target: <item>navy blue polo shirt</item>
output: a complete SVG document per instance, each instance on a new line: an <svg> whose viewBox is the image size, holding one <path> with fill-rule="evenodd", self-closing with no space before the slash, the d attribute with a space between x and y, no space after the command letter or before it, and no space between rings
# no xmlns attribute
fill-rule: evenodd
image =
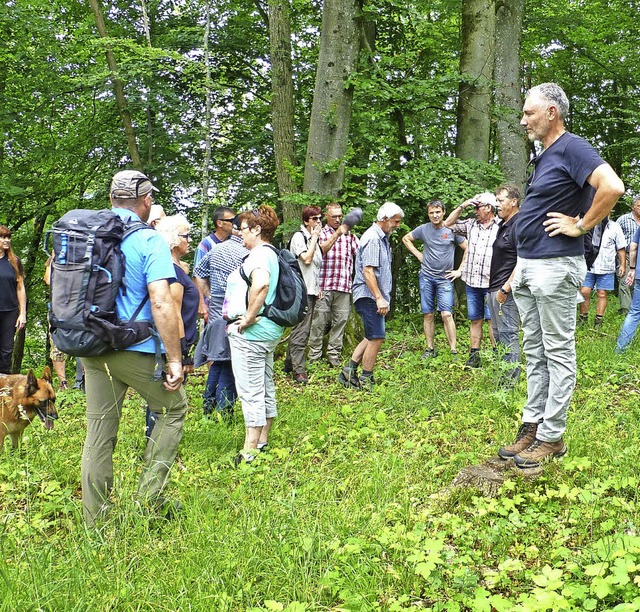
<svg viewBox="0 0 640 612"><path fill-rule="evenodd" d="M540 259L567 256L578 256L584 254L583 236L575 238L561 235L550 237L543 225L548 212L558 212L575 217L584 214L590 207L595 193L592 187L587 183L587 179L596 168L605 163L597 152L587 141L568 132L566 132L532 161L532 171L528 180L524 201L517 217L516 228L518 256L529 259Z"/></svg>

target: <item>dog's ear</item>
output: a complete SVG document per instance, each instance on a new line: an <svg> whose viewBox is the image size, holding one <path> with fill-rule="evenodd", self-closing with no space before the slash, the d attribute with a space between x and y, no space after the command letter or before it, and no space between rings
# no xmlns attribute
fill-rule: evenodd
<svg viewBox="0 0 640 612"><path fill-rule="evenodd" d="M38 390L38 384L37 379L32 369L30 369L27 375L26 386L26 396L29 397L35 394Z"/></svg>
<svg viewBox="0 0 640 612"><path fill-rule="evenodd" d="M51 371L48 365L44 367L41 378L50 383L54 382L53 381Z"/></svg>

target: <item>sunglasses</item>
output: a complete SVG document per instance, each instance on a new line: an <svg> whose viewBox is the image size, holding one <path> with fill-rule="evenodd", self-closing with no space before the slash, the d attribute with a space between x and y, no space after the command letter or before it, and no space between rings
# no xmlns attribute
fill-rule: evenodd
<svg viewBox="0 0 640 612"><path fill-rule="evenodd" d="M317 216L313 216L309 218L310 220L319 221L323 218L319 215Z"/></svg>
<svg viewBox="0 0 640 612"><path fill-rule="evenodd" d="M191 235L187 233L188 234L178 234L178 236L187 240L188 241L192 241L192 237Z"/></svg>

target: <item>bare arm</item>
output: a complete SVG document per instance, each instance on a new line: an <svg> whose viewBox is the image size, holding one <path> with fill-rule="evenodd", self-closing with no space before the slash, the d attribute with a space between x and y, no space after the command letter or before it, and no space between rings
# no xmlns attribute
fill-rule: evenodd
<svg viewBox="0 0 640 612"><path fill-rule="evenodd" d="M582 219L555 212L547 213L548 218L543 224L550 236L562 234L572 237L578 237L597 225L610 213L617 201L624 193L624 184L611 167L605 163L597 167L586 180L596 190L592 204Z"/></svg>
<svg viewBox="0 0 640 612"><path fill-rule="evenodd" d="M18 318L16 322L16 329L21 330L26 324L26 293L23 276L17 276L17 296L19 307L19 314Z"/></svg>
<svg viewBox="0 0 640 612"><path fill-rule="evenodd" d="M164 385L168 390L173 391L179 389L183 379L183 373L180 344L179 315L176 311L175 305L167 279L163 279L148 283L147 287L150 299L153 319L165 348L167 360L167 377Z"/></svg>
<svg viewBox="0 0 640 612"><path fill-rule="evenodd" d="M389 310L389 304L383 297L380 291L375 274L375 268L371 266L364 266L363 271L364 279L367 286L373 295L376 302L377 310L380 315L385 316Z"/></svg>
<svg viewBox="0 0 640 612"><path fill-rule="evenodd" d="M459 267L457 269L449 271L446 275L447 279L452 281L456 279L461 277L461 273L467 256L468 243L467 239L458 245L463 251L463 256L460 263Z"/></svg>
<svg viewBox="0 0 640 612"><path fill-rule="evenodd" d="M619 263L619 276L622 277L626 274L626 249L622 248L617 251Z"/></svg>
<svg viewBox="0 0 640 612"><path fill-rule="evenodd" d="M209 279L205 278L201 278L196 276L194 280L197 287L201 296L208 298L210 297L210 284Z"/></svg>
<svg viewBox="0 0 640 612"><path fill-rule="evenodd" d="M423 253L418 250L414 244L415 240L411 232L409 232L403 236L402 241L404 245L409 251L412 254L422 263L423 259Z"/></svg>
<svg viewBox="0 0 640 612"><path fill-rule="evenodd" d="M625 280L625 284L630 286L634 284L635 280L636 266L637 258L638 244L632 241L630 244L629 257L629 271Z"/></svg>
<svg viewBox="0 0 640 612"><path fill-rule="evenodd" d="M251 274L251 285L249 290L247 311L238 321L237 325L240 332L256 322L260 310L264 304L269 290L270 274L266 269L255 269Z"/></svg>
<svg viewBox="0 0 640 612"><path fill-rule="evenodd" d="M330 236L328 240L320 243L320 247L322 250L323 254L326 254L334 245L337 240L341 235L349 233L349 228L343 224L338 227L336 231Z"/></svg>
<svg viewBox="0 0 640 612"><path fill-rule="evenodd" d="M184 288L182 284L178 282L173 282L175 283L170 284L170 290L171 296L173 300L178 318L179 330L180 338L183 338L185 335L184 327L184 323L181 315L182 303L184 292Z"/></svg>
<svg viewBox="0 0 640 612"><path fill-rule="evenodd" d="M452 210L450 214L444 222L444 225L448 228L452 228L459 220L461 213L467 208L474 205L473 199L466 200L460 205Z"/></svg>
<svg viewBox="0 0 640 612"><path fill-rule="evenodd" d="M300 254L299 259L307 266L311 264L313 260L315 252L318 242L319 234L321 230L321 226L317 226L311 233L311 237L308 242L307 250Z"/></svg>

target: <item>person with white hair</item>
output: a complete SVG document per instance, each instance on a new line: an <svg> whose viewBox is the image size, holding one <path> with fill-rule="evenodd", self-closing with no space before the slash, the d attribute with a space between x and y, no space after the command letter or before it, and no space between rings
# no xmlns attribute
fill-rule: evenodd
<svg viewBox="0 0 640 612"><path fill-rule="evenodd" d="M465 365L474 368L481 367L480 351L483 332L483 320L491 321L488 303L490 292L490 275L493 247L499 229L499 220L495 213L497 203L495 194L487 192L477 194L454 209L443 224L458 235L464 236L469 243L459 274L466 286L467 311L470 322L470 355ZM474 207L475 217L460 221L461 212L470 207ZM489 334L492 346L496 347L491 326L489 326Z"/></svg>
<svg viewBox="0 0 640 612"><path fill-rule="evenodd" d="M526 92L521 123L530 141L542 143L543 150L531 160L524 201L516 221L517 261L512 286L523 329L523 347L527 364L527 402L522 411L522 424L513 442L500 448L498 453L501 458L512 460L520 468L535 468L545 461L567 454L567 447L563 439L568 411L576 381L577 366L575 344L576 310L576 293L586 275L583 237L608 215L624 191L624 184L613 170L587 141L567 131L564 123L569 111L569 101L561 87L554 83L543 83Z"/></svg>
<svg viewBox="0 0 640 612"><path fill-rule="evenodd" d="M378 210L376 222L363 234L356 254L355 275L353 286L353 297L355 310L362 319L365 337L356 347L349 362L338 376L338 382L348 388L359 388L365 390L372 390L375 383L373 372L377 356L385 338L385 317L388 313L391 299L392 282L391 253L389 237L400 225L404 216L403 210L394 202L386 202ZM359 377L357 371L361 363L363 372Z"/></svg>

